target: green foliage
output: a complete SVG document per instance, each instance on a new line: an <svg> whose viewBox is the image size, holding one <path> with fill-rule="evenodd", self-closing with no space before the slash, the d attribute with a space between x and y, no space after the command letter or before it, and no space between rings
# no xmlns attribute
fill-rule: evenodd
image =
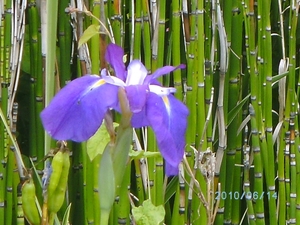
<svg viewBox="0 0 300 225"><path fill-rule="evenodd" d="M83 34L80 38L78 44L78 48L80 48L80 47L94 36L98 34L99 36L100 25L95 25L93 24L91 25L85 30Z"/></svg>
<svg viewBox="0 0 300 225"><path fill-rule="evenodd" d="M165 216L165 211L163 206L162 205L158 206L153 205L150 199L148 199L143 202L142 206L136 207L133 208L132 211L133 216L135 221L137 225L156 225L160 224L163 220Z"/></svg>
<svg viewBox="0 0 300 225"><path fill-rule="evenodd" d="M110 140L110 137L104 124L102 124L97 131L87 142L87 153L89 157L90 161L93 161L96 156L103 153L105 148L107 144ZM118 123L113 123L114 128L118 127Z"/></svg>

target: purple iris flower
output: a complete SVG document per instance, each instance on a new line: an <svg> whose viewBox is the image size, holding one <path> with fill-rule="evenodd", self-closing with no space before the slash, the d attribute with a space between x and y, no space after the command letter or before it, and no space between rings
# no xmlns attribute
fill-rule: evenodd
<svg viewBox="0 0 300 225"><path fill-rule="evenodd" d="M129 102L129 107L133 114L131 120L132 127L137 128L145 126L151 126L155 133L159 148L166 163L166 175L178 175L178 166L182 159L184 154L185 142L185 135L187 124L188 108L171 94L177 90L172 87L162 87L156 79L161 76L177 69L186 67L180 64L178 67L168 66L163 67L157 70L151 75L147 75L147 71L143 64L138 60L131 61L126 70L123 60L124 52L122 48L114 44L110 44L107 48L105 58L114 70L116 76L110 76L108 71L104 68L101 72L101 76L95 75L88 75L75 79L67 85L54 97L49 106L44 109L41 114L42 123L45 129L54 139L61 140L72 140L78 142L87 141L97 130L102 123L107 110L112 109L119 111L118 92L118 88L124 88Z"/></svg>

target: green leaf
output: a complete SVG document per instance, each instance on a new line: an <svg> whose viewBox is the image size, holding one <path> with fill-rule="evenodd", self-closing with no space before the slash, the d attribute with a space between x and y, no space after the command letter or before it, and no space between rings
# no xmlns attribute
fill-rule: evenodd
<svg viewBox="0 0 300 225"><path fill-rule="evenodd" d="M133 216L135 220L137 225L157 225L163 221L165 216L165 211L163 206L162 205L158 206L155 206L152 204L150 199L144 201L142 206L136 207L135 206L132 210Z"/></svg>
<svg viewBox="0 0 300 225"><path fill-rule="evenodd" d="M174 196L177 190L178 183L179 181L178 176L175 176L168 182L165 194L165 205L172 197L173 196Z"/></svg>
<svg viewBox="0 0 300 225"><path fill-rule="evenodd" d="M68 225L69 223L70 217L71 203L70 203L65 212L63 218L62 225Z"/></svg>
<svg viewBox="0 0 300 225"><path fill-rule="evenodd" d="M249 97L250 97L250 94L248 94L245 98L236 105L228 114L228 119L227 128L234 119L240 111L241 110L242 110L243 105L247 102Z"/></svg>
<svg viewBox="0 0 300 225"><path fill-rule="evenodd" d="M107 224L108 222L109 214L114 202L115 198L115 179L113 167L113 163L111 155L111 151L112 145L108 144L104 151L100 162L99 171L98 183L99 191L100 202L101 214L101 220L103 225Z"/></svg>
<svg viewBox="0 0 300 225"><path fill-rule="evenodd" d="M126 166L128 162L129 157L128 157L132 142L133 129L130 127L123 128L121 122L118 128L117 139L116 138L115 148L114 148L112 153L112 157L114 172L116 183L116 188L117 188L121 185L123 178Z"/></svg>
<svg viewBox="0 0 300 225"><path fill-rule="evenodd" d="M93 24L91 25L85 30L83 34L80 38L78 44L78 48L80 48L82 44L86 43L87 41L95 35L99 34L100 32L100 25L97 25Z"/></svg>
<svg viewBox="0 0 300 225"><path fill-rule="evenodd" d="M161 156L160 152L152 152L138 151L130 150L129 153L130 158L133 159L148 158L153 157L157 157Z"/></svg>
<svg viewBox="0 0 300 225"><path fill-rule="evenodd" d="M106 127L103 123L97 131L87 142L87 153L91 161L99 154L102 154L107 144L110 140L110 137L107 131ZM114 128L118 126L118 123L113 123Z"/></svg>

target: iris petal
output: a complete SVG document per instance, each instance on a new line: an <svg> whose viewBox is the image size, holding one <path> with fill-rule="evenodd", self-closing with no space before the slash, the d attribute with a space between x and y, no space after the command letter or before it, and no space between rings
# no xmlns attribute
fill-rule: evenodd
<svg viewBox="0 0 300 225"><path fill-rule="evenodd" d="M119 46L114 44L109 44L106 51L105 56L106 61L109 63L114 70L117 77L124 81L126 80L125 66L123 60L124 53L123 49Z"/></svg>
<svg viewBox="0 0 300 225"><path fill-rule="evenodd" d="M125 88L127 97L129 102L130 109L133 113L137 113L141 111L145 105L146 103L147 93L149 92L148 87L148 85L130 85Z"/></svg>
<svg viewBox="0 0 300 225"><path fill-rule="evenodd" d="M118 100L117 98L118 86L115 86L105 83L105 81L98 76L94 75L88 75L75 79L66 86L54 97L49 106L44 109L41 114L42 123L45 129L54 139L61 140L72 140L78 142L84 141L91 137L97 130L101 124L105 114L110 107L115 108Z"/></svg>
<svg viewBox="0 0 300 225"><path fill-rule="evenodd" d="M146 115L146 107L144 107L140 112L136 113L133 114L131 119L131 123L132 127L136 128L147 127L145 126L150 126L150 124Z"/></svg>
<svg viewBox="0 0 300 225"><path fill-rule="evenodd" d="M157 78L164 75L174 71L175 70L180 69L184 69L186 66L184 64L180 64L180 65L176 67L172 66L165 66L156 70L152 75L146 76L148 77L144 80L144 84L153 84L153 83L155 84Z"/></svg>
<svg viewBox="0 0 300 225"><path fill-rule="evenodd" d="M159 148L166 163L166 174L169 176L178 174L178 166L182 159L184 154L185 142L185 134L187 123L188 110L184 104L178 100L172 95L164 96L162 97L150 92L147 99L146 108L146 115L149 122L155 133Z"/></svg>
<svg viewBox="0 0 300 225"><path fill-rule="evenodd" d="M140 85L144 83L144 79L145 79L148 73L147 70L143 64L138 60L135 60L131 61L127 68L128 72L127 74L126 85Z"/></svg>

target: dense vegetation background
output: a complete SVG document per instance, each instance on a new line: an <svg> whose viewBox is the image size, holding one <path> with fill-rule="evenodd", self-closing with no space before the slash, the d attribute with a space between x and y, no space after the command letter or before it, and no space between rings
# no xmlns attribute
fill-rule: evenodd
<svg viewBox="0 0 300 225"><path fill-rule="evenodd" d="M104 212L109 215L109 224L300 224L300 187L296 182L300 180L299 123L298 119L299 77L299 39L298 18L299 2L295 0L247 0L243 1L235 0L155 0L150 1L108 0L39 0L1 0L0 5L0 73L1 85L0 162L0 224L27 224L25 217L33 224L53 222L61 224L104 224ZM66 143L70 153L71 166L69 170L67 192L63 190L64 204L57 214L48 212L41 182L44 170L58 149L67 149L64 143L56 143L44 132L39 115L57 91L74 78L87 74L98 74L101 69L107 67L104 55L106 47L112 41L124 48L128 62L133 59L140 59L151 73L165 65L187 64L186 70L178 70L161 80L164 86L173 86L177 88L175 96L187 105L190 112L186 137L186 156L182 164L179 176L166 178L164 174L163 160L158 151L153 132L149 129L137 130L121 185L116 188L115 196L98 177L102 150L109 140L104 127L95 139L84 143ZM109 196L113 196L114 205L105 207L105 202ZM24 194L31 184L31 198ZM32 192L33 182L36 190L37 203ZM39 214L29 215L29 213L38 209ZM120 116L115 114L115 121L120 122ZM108 170L107 174L117 176ZM29 220L32 215L36 222Z"/></svg>

